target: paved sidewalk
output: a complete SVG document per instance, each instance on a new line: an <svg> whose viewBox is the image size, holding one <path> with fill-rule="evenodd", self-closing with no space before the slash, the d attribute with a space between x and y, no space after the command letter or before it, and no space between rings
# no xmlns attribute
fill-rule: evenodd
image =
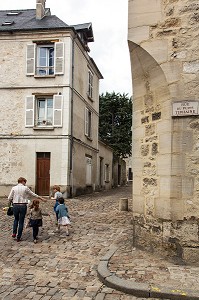
<svg viewBox="0 0 199 300"><path fill-rule="evenodd" d="M49 217L44 217L44 225L40 233L38 244L32 242L31 229L27 229L23 235L23 241L18 243L11 238L13 217L8 217L2 208L8 204L5 198L0 200L0 278L0 300L21 300L26 299L41 300L93 300L127 300L146 299L127 294L120 290L108 287L99 280L97 272L101 259L106 256L108 251L114 248L115 252L110 256L108 270L123 280L129 280L133 283L138 282L166 286L171 284L176 289L180 290L185 287L194 290L198 290L198 268L194 268L170 265L165 261L146 254L137 250L132 250L132 227L131 222L132 212L119 212L119 199L123 197L131 198L131 187L129 186L66 200L72 220L72 226L69 237L57 233L55 224L50 221ZM51 212L51 217L54 218L53 208L54 202L50 200L46 203L41 203L41 207L47 211Z"/></svg>

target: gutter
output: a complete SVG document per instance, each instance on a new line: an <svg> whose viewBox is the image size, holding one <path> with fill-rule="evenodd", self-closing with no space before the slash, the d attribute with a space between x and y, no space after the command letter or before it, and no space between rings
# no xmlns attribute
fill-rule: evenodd
<svg viewBox="0 0 199 300"><path fill-rule="evenodd" d="M70 155L69 162L70 166L69 181L69 189L70 187L69 197L72 198L73 194L73 156L72 158L73 148L74 139L73 132L73 111L74 93L74 50L75 40L77 35L76 34L74 38L73 36L72 45L72 76L71 91L72 95L71 93L71 127L70 144Z"/></svg>

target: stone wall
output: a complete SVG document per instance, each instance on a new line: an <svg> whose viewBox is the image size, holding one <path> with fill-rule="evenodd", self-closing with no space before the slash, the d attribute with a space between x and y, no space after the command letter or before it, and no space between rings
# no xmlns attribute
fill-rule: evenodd
<svg viewBox="0 0 199 300"><path fill-rule="evenodd" d="M168 246L171 250L174 244L178 255L189 261L192 249L199 257L199 243L198 239L199 235L198 219L199 211L199 149L198 145L199 135L199 120L198 115L193 115L178 117L172 117L172 107L174 102L194 101L198 103L199 99L199 58L198 54L199 44L199 29L198 25L199 15L199 5L197 0L129 0L129 21L128 38L132 69L134 110L133 115L133 210L136 224L140 229L140 241L149 243L148 234L154 238L150 239L154 244Z"/></svg>

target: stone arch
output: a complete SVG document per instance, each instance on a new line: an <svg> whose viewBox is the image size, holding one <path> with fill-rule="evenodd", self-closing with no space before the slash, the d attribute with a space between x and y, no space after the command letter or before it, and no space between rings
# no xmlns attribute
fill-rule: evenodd
<svg viewBox="0 0 199 300"><path fill-rule="evenodd" d="M129 46L131 62L133 90L133 172L134 176L133 185L133 194L134 212L143 214L147 216L159 217L169 219L171 218L171 195L172 191L171 170L172 133L171 110L171 98L167 80L165 75L160 65L147 51L140 46L130 41Z"/></svg>

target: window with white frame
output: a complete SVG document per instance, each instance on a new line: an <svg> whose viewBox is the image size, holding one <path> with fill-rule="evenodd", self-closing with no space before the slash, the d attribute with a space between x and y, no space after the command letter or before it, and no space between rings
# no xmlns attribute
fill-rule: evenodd
<svg viewBox="0 0 199 300"><path fill-rule="evenodd" d="M28 127L44 127L49 126L58 127L62 127L62 111L63 97L62 95L44 96L36 96L32 95L26 97L25 109L25 126Z"/></svg>
<svg viewBox="0 0 199 300"><path fill-rule="evenodd" d="M43 98L38 98L36 101L37 110L37 114L36 125L53 125L53 98L51 97L45 97Z"/></svg>
<svg viewBox="0 0 199 300"><path fill-rule="evenodd" d="M85 135L90 138L92 137L92 112L87 108L85 108Z"/></svg>
<svg viewBox="0 0 199 300"><path fill-rule="evenodd" d="M45 76L46 75L54 75L54 46L47 45L45 46L38 46L37 49L37 59L36 74L39 75Z"/></svg>
<svg viewBox="0 0 199 300"><path fill-rule="evenodd" d="M88 72L88 97L92 99L93 99L93 74L90 69Z"/></svg>
<svg viewBox="0 0 199 300"><path fill-rule="evenodd" d="M109 182L110 180L110 171L109 164L105 164L104 173L104 180L105 182Z"/></svg>
<svg viewBox="0 0 199 300"><path fill-rule="evenodd" d="M26 63L26 74L30 76L32 75L39 76L44 76L59 75L64 73L64 44L61 42L56 42L54 43L44 44L36 43L28 44L27 46Z"/></svg>

